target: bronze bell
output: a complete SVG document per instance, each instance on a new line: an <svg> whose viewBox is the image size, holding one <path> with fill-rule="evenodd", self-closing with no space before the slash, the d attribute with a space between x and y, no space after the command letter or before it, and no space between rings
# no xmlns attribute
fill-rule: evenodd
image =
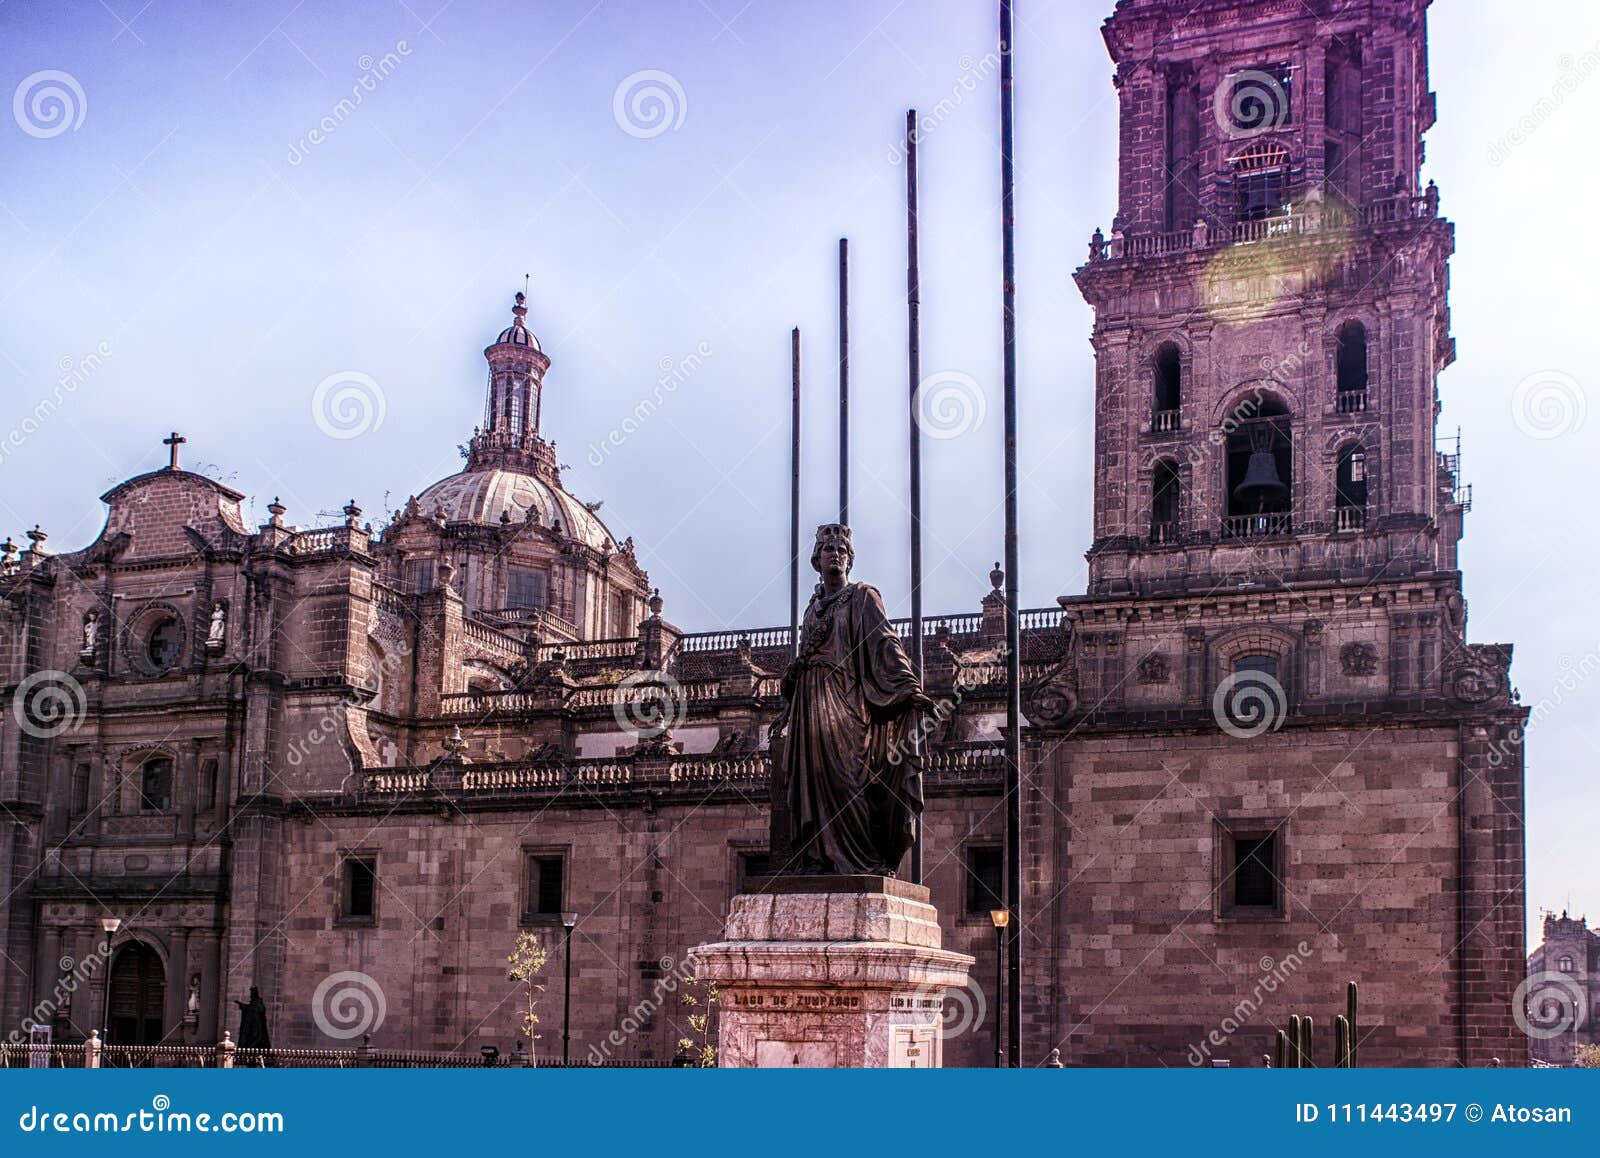
<svg viewBox="0 0 1600 1158"><path fill-rule="evenodd" d="M1288 489L1279 476L1274 453L1257 438L1252 450L1244 479L1234 490L1234 497L1247 507L1262 509L1271 501L1281 499L1287 495Z"/></svg>

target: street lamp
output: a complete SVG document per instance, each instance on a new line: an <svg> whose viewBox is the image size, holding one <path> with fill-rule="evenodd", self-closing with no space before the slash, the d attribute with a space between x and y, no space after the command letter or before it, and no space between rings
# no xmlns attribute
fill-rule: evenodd
<svg viewBox="0 0 1600 1158"><path fill-rule="evenodd" d="M109 1030L111 966L111 956L110 947L111 941L122 925L122 919L115 917L105 917L100 920L101 927L106 936L105 949L105 965L106 975L103 989L104 995L102 1017L102 1046L109 1045Z"/></svg>
<svg viewBox="0 0 1600 1158"><path fill-rule="evenodd" d="M995 1029L995 1068L1003 1068L1001 1017L1004 999L1005 931L1010 921L1010 912L1005 909L990 910L990 917L996 933Z"/></svg>
<svg viewBox="0 0 1600 1158"><path fill-rule="evenodd" d="M574 912L562 912L561 918L564 929L565 950L563 1024L562 1041L562 1066L569 1064L570 1056L571 967L572 963L572 935L579 916Z"/></svg>

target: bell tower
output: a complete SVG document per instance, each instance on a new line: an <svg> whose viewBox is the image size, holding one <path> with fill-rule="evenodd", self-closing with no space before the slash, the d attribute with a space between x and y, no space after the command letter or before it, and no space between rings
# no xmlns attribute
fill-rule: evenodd
<svg viewBox="0 0 1600 1158"><path fill-rule="evenodd" d="M1424 134L1435 118L1426 65L1425 0L1270 5L1162 0L1122 0L1102 31L1114 62L1120 107L1119 208L1108 236L1097 230L1076 280L1096 313L1096 473L1090 594L1156 593L1230 584L1407 575L1453 570L1466 500L1455 479L1456 460L1436 453L1437 376L1454 358L1446 296L1453 227L1438 215L1438 191L1420 184Z"/></svg>
<svg viewBox="0 0 1600 1158"><path fill-rule="evenodd" d="M518 292L514 298L513 321L484 352L490 370L483 425L475 432L469 447L469 466L500 466L535 474L553 474L556 468L553 448L540 435L543 381L551 362L526 323L527 310L525 293Z"/></svg>

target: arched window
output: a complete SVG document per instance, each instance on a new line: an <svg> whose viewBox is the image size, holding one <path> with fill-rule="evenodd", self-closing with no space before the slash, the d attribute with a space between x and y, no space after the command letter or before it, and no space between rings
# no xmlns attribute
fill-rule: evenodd
<svg viewBox="0 0 1600 1158"><path fill-rule="evenodd" d="M1227 537L1246 537L1290 533L1292 526L1293 497L1292 492L1292 444L1288 408L1272 394L1261 393L1241 400L1230 416L1226 447L1226 513L1223 530Z"/></svg>
<svg viewBox="0 0 1600 1158"><path fill-rule="evenodd" d="M1368 368L1367 337L1364 325L1358 321L1349 321L1340 327L1337 336L1336 371L1337 388L1336 409L1341 413L1364 412L1367 408Z"/></svg>
<svg viewBox="0 0 1600 1158"><path fill-rule="evenodd" d="M1335 484L1335 497L1336 531L1360 530L1365 526L1368 500L1368 476L1366 451L1357 445L1344 449L1338 457Z"/></svg>
<svg viewBox="0 0 1600 1158"><path fill-rule="evenodd" d="M1559 971L1565 973L1569 973L1573 971L1573 959L1569 956L1564 956L1559 959L1558 966Z"/></svg>
<svg viewBox="0 0 1600 1158"><path fill-rule="evenodd" d="M166 617L160 619L151 627L146 642L146 657L151 668L157 672L164 672L176 664L182 652L182 633L176 618Z"/></svg>
<svg viewBox="0 0 1600 1158"><path fill-rule="evenodd" d="M1161 460L1154 466L1152 483L1151 520L1150 541L1158 544L1175 542L1178 537L1181 506L1181 486L1179 472L1176 464L1169 460Z"/></svg>
<svg viewBox="0 0 1600 1158"><path fill-rule="evenodd" d="M1180 351L1174 343L1165 343L1158 350L1154 360L1152 429L1159 432L1179 429L1182 385L1182 372Z"/></svg>

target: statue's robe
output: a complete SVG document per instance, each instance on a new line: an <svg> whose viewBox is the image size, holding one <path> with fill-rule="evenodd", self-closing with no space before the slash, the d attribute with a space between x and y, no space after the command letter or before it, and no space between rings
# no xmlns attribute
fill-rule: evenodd
<svg viewBox="0 0 1600 1158"><path fill-rule="evenodd" d="M789 714L776 756L789 814L788 872L893 874L913 842L923 805L920 753L911 735L919 717L910 703L921 687L896 631L888 621L879 592L864 583L850 583L830 597L819 587L805 611L799 655L783 679Z"/></svg>

